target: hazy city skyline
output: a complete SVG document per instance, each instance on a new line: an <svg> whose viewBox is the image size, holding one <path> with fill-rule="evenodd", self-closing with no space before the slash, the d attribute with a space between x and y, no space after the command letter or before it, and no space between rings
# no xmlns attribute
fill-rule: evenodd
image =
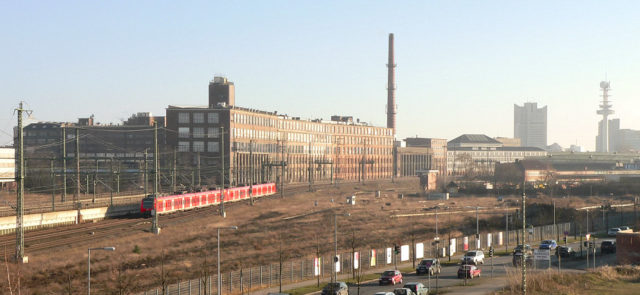
<svg viewBox="0 0 640 295"><path fill-rule="evenodd" d="M0 48L3 110L0 119L0 145L8 143L16 118L12 110L24 99L36 119L48 121L71 121L94 114L99 122L118 122L136 112L150 111L155 115L164 115L167 105L206 105L208 83L215 74L223 74L236 84L237 105L310 118L328 118L332 115L350 115L378 126L385 126L387 38L389 33L395 33L398 139L415 136L452 139L464 133L480 133L492 136L513 137L512 105L533 102L548 106L548 145L558 141L564 148L575 143L593 151L599 118L596 112L600 99L599 82L606 78L611 81L613 107L624 128L640 129L640 118L634 116L640 85L634 83L639 71L640 54L635 36L640 24L633 12L639 7L635 1L607 3L606 10L602 2L546 3L482 3L470 2L414 3L410 4L355 2L304 3L282 2L225 3L117 2L98 5L82 2L30 3L0 3L4 45Z"/></svg>

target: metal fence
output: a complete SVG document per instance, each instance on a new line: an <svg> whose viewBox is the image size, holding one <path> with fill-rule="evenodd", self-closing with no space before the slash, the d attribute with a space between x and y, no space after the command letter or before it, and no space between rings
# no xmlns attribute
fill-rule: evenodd
<svg viewBox="0 0 640 295"><path fill-rule="evenodd" d="M312 257L278 263L227 272L222 275L221 286L222 294L240 294L255 290L303 281L316 279L314 263L315 257ZM204 277L173 283L164 288L160 287L137 294L144 295L209 295L217 293L217 275L212 275ZM391 247L368 249L363 252L361 248L355 250L359 253L358 266L364 271L371 269L383 269L394 263L394 259L401 259L396 255L392 255L391 264L387 259L387 249ZM565 232L571 233L572 228L571 223L562 223L555 225L547 225L527 229L527 243L548 239L554 239L558 236L563 236ZM489 244L493 245L497 249L506 245L515 246L518 238L522 235L522 229L512 230L507 233L503 232L484 233L480 235L480 249L487 249ZM353 252L340 252L340 274L353 274L354 265ZM319 263L319 274L320 280L331 277L332 260L333 254L320 256ZM437 250L430 241L416 241L416 243L423 242L423 257L433 257ZM451 237L450 242L454 242L456 253L464 252L464 236ZM476 249L476 235L469 235L468 240L468 249ZM439 248L451 247L446 240L440 243ZM416 256L414 245L410 250L410 259ZM491 242L487 243L488 234L491 234ZM500 234L503 238L500 244ZM375 249L375 259L372 255Z"/></svg>

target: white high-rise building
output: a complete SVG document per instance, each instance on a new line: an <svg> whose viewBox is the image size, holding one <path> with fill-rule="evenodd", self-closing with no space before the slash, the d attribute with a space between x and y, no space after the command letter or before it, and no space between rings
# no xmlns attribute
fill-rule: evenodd
<svg viewBox="0 0 640 295"><path fill-rule="evenodd" d="M526 103L522 106L514 105L514 138L519 138L521 141L521 146L526 147L537 147L543 149L547 149L547 106L540 108L537 107L537 103Z"/></svg>

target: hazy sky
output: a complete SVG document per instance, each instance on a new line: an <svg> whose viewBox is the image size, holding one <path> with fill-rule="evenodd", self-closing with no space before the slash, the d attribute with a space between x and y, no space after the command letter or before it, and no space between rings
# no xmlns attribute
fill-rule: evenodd
<svg viewBox="0 0 640 295"><path fill-rule="evenodd" d="M484 133L490 136L513 137L513 104L531 101L548 106L548 143L557 142L566 147L576 143L593 151L598 119L599 83L606 76L611 80L614 108L623 128L640 129L639 109L640 79L640 1L334 1L69 1L1 1L0 7L0 145L8 143L16 117L12 111L23 99L37 120L71 121L94 114L99 122L118 122L135 112L148 111L161 116L168 104L207 104L207 83L214 75L223 74L236 84L236 105L310 118L328 118L333 114L350 115L380 126L385 126L387 33L395 33L397 71L398 137L419 136L451 139L463 133Z"/></svg>

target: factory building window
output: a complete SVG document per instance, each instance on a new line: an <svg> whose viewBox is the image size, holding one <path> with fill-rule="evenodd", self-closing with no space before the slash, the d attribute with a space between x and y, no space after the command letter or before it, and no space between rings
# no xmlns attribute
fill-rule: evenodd
<svg viewBox="0 0 640 295"><path fill-rule="evenodd" d="M179 142L178 143L178 151L183 152L188 152L189 150L190 145L189 142L185 141L181 141Z"/></svg>
<svg viewBox="0 0 640 295"><path fill-rule="evenodd" d="M201 124L204 123L204 114L202 113L193 113L193 123Z"/></svg>
<svg viewBox="0 0 640 295"><path fill-rule="evenodd" d="M207 137L210 138L218 138L219 136L219 128L208 128Z"/></svg>
<svg viewBox="0 0 640 295"><path fill-rule="evenodd" d="M178 112L178 123L188 124L189 122L189 113L184 112L180 112L179 114Z"/></svg>
<svg viewBox="0 0 640 295"><path fill-rule="evenodd" d="M220 146L218 142L208 142L207 145L207 152L213 152L211 153L219 152L220 148Z"/></svg>
<svg viewBox="0 0 640 295"><path fill-rule="evenodd" d="M204 152L204 142L202 141L194 141L193 144L193 152Z"/></svg>
<svg viewBox="0 0 640 295"><path fill-rule="evenodd" d="M193 137L196 138L203 138L204 136L204 128L202 127L194 127L193 130ZM194 117L195 119L195 116Z"/></svg>
<svg viewBox="0 0 640 295"><path fill-rule="evenodd" d="M217 113L208 113L208 123L217 124L219 123L219 114Z"/></svg>
<svg viewBox="0 0 640 295"><path fill-rule="evenodd" d="M179 127L178 130L178 136L181 138L188 138L189 136L189 128L187 127Z"/></svg>

